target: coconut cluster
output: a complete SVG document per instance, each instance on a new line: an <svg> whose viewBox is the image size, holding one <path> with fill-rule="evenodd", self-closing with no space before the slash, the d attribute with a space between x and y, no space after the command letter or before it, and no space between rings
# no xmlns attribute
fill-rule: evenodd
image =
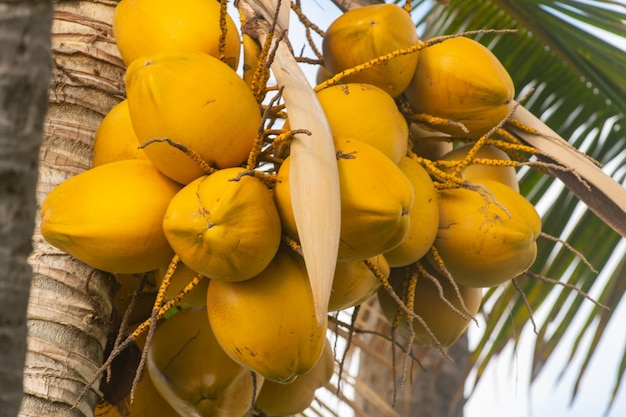
<svg viewBox="0 0 626 417"><path fill-rule="evenodd" d="M113 30L126 70L126 98L105 116L95 136L93 167L54 188L41 206L41 233L49 243L95 268L117 275L123 289L115 302L120 310L129 304L126 295L137 287L142 275L169 300L182 290L186 292L177 312L160 321L147 348L147 376L140 381L133 404L125 403L129 415L242 416L253 406L268 416L292 415L308 408L316 389L326 384L333 373L334 358L326 337L327 320L318 323L307 270L299 250L299 234L292 207L292 195L303 191L291 186L289 140L268 144L264 135L267 105L254 90L250 69L259 68L260 46L248 35L241 36L232 18L213 0L120 0L116 9ZM473 144L507 118L515 89L505 69L487 48L466 37L435 40L426 45L418 36L410 14L395 4L362 7L346 13L330 25L323 39L323 75L315 91L333 136L341 195L341 225L337 265L327 311L338 311L358 305L377 295L384 313L403 335L419 345L451 346L465 330L480 307L483 288L497 286L525 272L534 262L541 221L534 208L519 192L513 163L478 164L474 161L511 161L507 154L495 146ZM441 138L437 153L422 150L421 141L430 136ZM289 108L273 113L284 125L279 134L289 134ZM150 314L152 302L134 319L137 324ZM238 73L240 53L247 63ZM265 158L253 159L261 148Z"/></svg>

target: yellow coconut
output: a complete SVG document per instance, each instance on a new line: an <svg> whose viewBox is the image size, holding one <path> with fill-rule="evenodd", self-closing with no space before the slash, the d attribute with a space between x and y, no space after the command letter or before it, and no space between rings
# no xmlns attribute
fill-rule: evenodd
<svg viewBox="0 0 626 417"><path fill-rule="evenodd" d="M504 67L490 50L476 41L463 37L455 37L420 50L420 59L411 82L405 92L412 108L417 113L422 113L462 123L470 133L464 133L460 127L451 125L437 127L443 132L457 136L480 137L502 121L510 111L510 106L514 97L514 88L513 81Z"/></svg>
<svg viewBox="0 0 626 417"><path fill-rule="evenodd" d="M397 164L402 156L406 155L408 140L408 124L398 109L392 97L380 88L366 84L351 83L353 84L337 85L326 88L318 92L317 96L324 111L332 132L333 138L336 142L346 139L356 139L369 144L377 148Z"/></svg>
<svg viewBox="0 0 626 417"><path fill-rule="evenodd" d="M469 165L461 171L461 177L468 181L478 183L485 179L489 179L500 182L508 186L519 193L519 186L516 174L516 169L512 166L504 166L480 164L473 163ZM497 161L510 161L510 157L503 151L492 145L485 145L480 147L476 153L475 158L487 159ZM460 161L464 159L473 146L471 143L458 147L441 157L442 160L451 161ZM451 167L446 171L451 171L455 168Z"/></svg>
<svg viewBox="0 0 626 417"><path fill-rule="evenodd" d="M158 289L155 283L158 270L153 270L145 274L147 279L142 289L142 293L138 297L128 317L128 325L130 329L141 323L150 317ZM117 280L120 285L115 294L114 303L120 317L125 314L136 291L142 279L144 274L117 274Z"/></svg>
<svg viewBox="0 0 626 417"><path fill-rule="evenodd" d="M413 207L409 212L410 222L409 232L400 245L385 253L385 258L392 267L406 266L415 262L423 257L429 250L434 242L437 235L439 224L439 210L437 192L430 177L424 168L413 159L404 156L399 163L400 169L410 181L413 187L415 195Z"/></svg>
<svg viewBox="0 0 626 417"><path fill-rule="evenodd" d="M322 65L321 65L317 67L316 78L316 84L320 84L325 81L331 78L333 76L332 75L328 69Z"/></svg>
<svg viewBox="0 0 626 417"><path fill-rule="evenodd" d="M381 4L357 8L344 13L329 26L323 39L322 46L325 66L333 75L396 50L407 48L419 42L414 23L409 13L396 4ZM417 64L419 54L415 53L396 57L383 63L344 78L343 82L356 82L374 85L384 90L394 98L404 91L411 80Z"/></svg>
<svg viewBox="0 0 626 417"><path fill-rule="evenodd" d="M176 1L162 0L123 0L118 3L115 11L113 23L113 32L117 46L126 65L130 65L137 58L172 49L185 49L201 51L220 59L219 44L221 35L220 20L220 4L214 0L180 0ZM233 68L237 67L240 50L239 34L235 23L229 15L225 15L226 33L224 55L223 61Z"/></svg>
<svg viewBox="0 0 626 417"><path fill-rule="evenodd" d="M163 222L163 229L169 242L182 261L192 269L212 279L235 281L245 280L259 274L271 261L279 247L281 236L280 219L270 191L263 182L254 176L246 175L244 168L228 168L195 180L183 188L172 200L167 209Z"/></svg>
<svg viewBox="0 0 626 417"><path fill-rule="evenodd" d="M120 103L112 108L103 119L95 134L93 148L94 152L92 166L98 166L107 163L127 159L149 159L143 150L139 148L138 140L131 123L127 100L122 100Z"/></svg>
<svg viewBox="0 0 626 417"><path fill-rule="evenodd" d="M329 382L333 374L335 362L331 344L327 339L322 356L314 367L306 373L298 377L293 382L285 384L267 380L264 383L256 400L256 407L269 417L288 416L296 415L305 411L310 405L314 398L316 390Z"/></svg>
<svg viewBox="0 0 626 417"><path fill-rule="evenodd" d="M261 118L259 107L254 97L244 81L228 66L215 58L203 53L187 51L172 51L138 59L127 69L126 86L131 120L140 143L144 144L153 139L168 139L196 153L210 165L219 169L237 166L247 159L257 133ZM165 142L157 142L145 146L145 153L161 171L178 182L186 184L206 173L192 159L179 149Z"/></svg>
<svg viewBox="0 0 626 417"><path fill-rule="evenodd" d="M324 348L327 323L326 319L320 327L317 323L312 293L304 261L288 248L281 248L268 267L259 275L249 280L238 282L211 280L207 294L207 310L211 326L218 341L226 353L234 360L244 366L252 369L269 380L285 383L289 382L313 368L320 358Z"/></svg>
<svg viewBox="0 0 626 417"><path fill-rule="evenodd" d="M435 273L430 273L431 277L439 284L424 276L419 276L415 290L413 312L420 316L441 345L445 347L451 346L465 331L478 311L482 300L482 288L470 288L457 285L463 303L459 299L455 289L447 279ZM383 289L379 289L378 298L383 312L391 324L399 310L398 303ZM411 323L415 333L414 344L437 347L437 343L422 324L415 317ZM392 268L389 281L395 292L403 299L403 286L407 278L407 268ZM398 332L404 337L408 339L410 335L406 313L398 324ZM438 286L442 289L443 297L452 304L457 311L453 310L441 297ZM466 312L463 305L467 308Z"/></svg>
<svg viewBox="0 0 626 417"><path fill-rule="evenodd" d="M261 46L258 41L248 34L244 33L242 36L243 54L243 58L244 60L242 77L248 86L252 88L252 83L254 79L254 76L258 68L262 63L260 62Z"/></svg>
<svg viewBox="0 0 626 417"><path fill-rule="evenodd" d="M448 135L426 127L425 125L416 123L410 123L409 130L410 138L413 143L412 151L421 157L429 159L433 161L439 159L445 154L453 149L453 139Z"/></svg>
<svg viewBox="0 0 626 417"><path fill-rule="evenodd" d="M459 284L470 287L490 287L498 285L523 273L531 266L536 257L537 249L535 240L540 233L541 220L533 205L521 195L506 185L492 180L483 180L481 186L478 190L459 188L439 191L439 230L434 244L442 258L445 266ZM427 258L433 266L438 266L430 256Z"/></svg>
<svg viewBox="0 0 626 417"><path fill-rule="evenodd" d="M250 371L232 360L221 348L213 333L204 307L198 306L178 312L157 327L148 350L147 367L151 379L159 394L181 415L187 417L205 416L216 417L225 417L242 416L250 409L253 396L257 394L264 382L262 377L257 378L255 388Z"/></svg>
<svg viewBox="0 0 626 417"><path fill-rule="evenodd" d="M337 263L330 297L328 311L336 311L359 305L374 295L381 285L381 281L369 268L364 261L348 261ZM385 277L388 277L390 268L384 256L379 255L367 260Z"/></svg>
<svg viewBox="0 0 626 417"><path fill-rule="evenodd" d="M94 413L94 417L178 417L180 416L161 395L154 386L151 379L147 373L144 373L138 384L134 393L134 397L131 404L130 394L125 397L117 404L111 404L105 401L100 402L96 407Z"/></svg>
<svg viewBox="0 0 626 417"><path fill-rule="evenodd" d="M83 172L65 181L51 191L41 206L41 231L44 238L51 244L95 268L114 273L138 273L150 271L168 264L173 255L162 228L163 217L170 201L181 187L160 173L150 161L136 159L113 162Z"/></svg>
<svg viewBox="0 0 626 417"><path fill-rule="evenodd" d="M366 259L388 251L399 245L406 236L410 226L409 212L413 204L413 189L409 180L395 164L379 150L368 144L355 140L343 140L336 144L341 197L341 222L340 241L338 257L342 261ZM280 167L274 192L274 197L285 233L294 238L298 236L291 204L289 180L290 158L287 158Z"/></svg>

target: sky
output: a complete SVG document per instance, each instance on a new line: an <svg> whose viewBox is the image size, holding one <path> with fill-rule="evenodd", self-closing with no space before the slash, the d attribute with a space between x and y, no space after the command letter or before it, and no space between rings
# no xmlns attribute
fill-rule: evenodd
<svg viewBox="0 0 626 417"><path fill-rule="evenodd" d="M525 328L521 343L515 350L511 345L498 357L493 359L465 407L465 417L545 417L626 417L626 381L619 392L616 400L609 413L604 414L612 392L618 366L626 346L626 326L618 320L613 320L581 384L577 398L571 403L571 397L576 377L576 370L583 359L586 349L580 349L580 354L575 355L568 371L560 375L569 356L569 350L576 334L565 333L566 338L547 364L544 370L533 384L529 388L530 368L535 337L530 327ZM340 12L327 0L307 0L302 2L306 14L324 30ZM305 43L303 34L299 29L299 25L292 24L290 35L295 50L299 51ZM315 80L316 67L303 65L303 68L309 79ZM622 239L622 244L616 252L615 259L621 258L626 252L626 241ZM616 317L626 317L626 303L622 302L616 313ZM470 329L470 343L476 343L480 330ZM544 312L540 310L533 313L539 321ZM615 38L623 49L626 49L623 39ZM582 308L588 309L592 306L590 302L584 302ZM626 4L625 0L618 3Z"/></svg>
<svg viewBox="0 0 626 417"><path fill-rule="evenodd" d="M576 370L582 362L590 337L586 338L567 371L559 378L570 354L570 350L575 336L572 332L566 333L565 338L533 385L529 387L530 367L535 336L530 328L526 328L521 338L522 342L515 350L510 345L504 353L490 363L484 376L465 407L466 417L493 417L505 415L509 417L540 417L547 416L570 417L599 417L603 415L612 393L618 367L626 345L626 328L620 320L613 320L599 346L586 374L583 378L576 400L570 401L577 375ZM621 386L616 401L606 417L626 417L626 386ZM624 317L626 313L626 303L622 302L615 313L617 317ZM470 343L475 343L480 334L474 329L470 329ZM626 245L624 239L615 256L624 256ZM536 320L540 321L544 310L535 311ZM582 308L590 309L592 304L586 300Z"/></svg>

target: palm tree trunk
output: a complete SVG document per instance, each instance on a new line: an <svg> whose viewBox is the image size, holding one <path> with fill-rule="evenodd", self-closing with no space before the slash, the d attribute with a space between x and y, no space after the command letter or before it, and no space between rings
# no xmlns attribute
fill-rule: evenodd
<svg viewBox="0 0 626 417"><path fill-rule="evenodd" d="M90 389L82 400L78 401L78 395L93 377L102 363L107 337L112 328L112 302L116 281L114 277L91 268L50 246L40 236L38 219L33 238L34 250L30 260L34 271L27 316L29 330L28 349L24 371L24 397L20 416L91 416L96 403L100 397L97 383ZM88 168L91 164L93 135L101 120L108 110L121 100L123 93L124 68L114 43L110 25L116 1L97 0L93 1L55 1L54 6L54 17L52 29L52 54L53 72L49 92L49 106L44 127L44 137L40 155L40 177L37 186L37 200L39 205L51 189L66 179Z"/></svg>
<svg viewBox="0 0 626 417"><path fill-rule="evenodd" d="M36 208L35 189L37 178L37 160L47 102L47 90L50 73L50 26L52 15L52 5L49 0L29 1L0 1L0 334L0 417L16 416L22 400L23 367L26 351L26 311L32 272L26 260L32 249L31 241Z"/></svg>
<svg viewBox="0 0 626 417"><path fill-rule="evenodd" d="M413 360L406 361L404 355L398 347L392 357L391 342L378 336L364 335L359 358L359 366L355 384L355 403L360 416L381 415L392 417L462 417L464 403L463 390L469 355L467 335L463 335L454 345L447 350L448 359L438 349L423 347L413 347ZM357 326L368 329L374 329L380 334L389 335L391 330L387 321L382 315L378 301L374 298L363 304ZM403 342L398 335L398 343Z"/></svg>

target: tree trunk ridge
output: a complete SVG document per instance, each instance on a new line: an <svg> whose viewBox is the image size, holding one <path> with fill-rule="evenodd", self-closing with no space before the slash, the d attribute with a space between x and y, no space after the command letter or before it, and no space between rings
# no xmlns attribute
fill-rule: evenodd
<svg viewBox="0 0 626 417"><path fill-rule="evenodd" d="M50 75L50 26L52 18L52 3L48 0L17 1L0 1L0 353L0 417L13 417L17 415L23 396L23 368L26 352L27 326L25 318L32 272L27 260L32 249L31 238L34 226L36 204L34 191L37 178L37 161L43 128L43 120L47 104L47 88Z"/></svg>
<svg viewBox="0 0 626 417"><path fill-rule="evenodd" d="M93 269L48 244L39 233L40 218L37 217L33 243L34 251L29 260L33 268L33 280L27 315L29 331L28 350L24 375L24 397L20 416L92 416L94 408L101 396L96 382L76 407L72 408L82 390L93 377L102 363L107 337L114 325L112 300L117 283L113 276ZM103 116L124 97L124 68L113 39L111 24L116 1L55 1L52 31L52 77L49 88L49 106L45 121L43 142L40 154L40 174L37 186L37 200L39 206L51 190L65 180L91 167L93 136Z"/></svg>

